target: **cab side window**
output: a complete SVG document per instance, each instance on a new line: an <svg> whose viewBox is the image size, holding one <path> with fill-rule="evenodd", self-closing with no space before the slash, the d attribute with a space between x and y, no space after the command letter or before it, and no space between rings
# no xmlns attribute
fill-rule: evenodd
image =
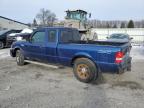
<svg viewBox="0 0 144 108"><path fill-rule="evenodd" d="M67 30L63 31L65 30L61 31L60 42L65 43L72 42L73 40L73 33L70 31L65 31Z"/></svg>
<svg viewBox="0 0 144 108"><path fill-rule="evenodd" d="M32 37L32 42L35 43L43 43L45 40L45 32L41 31L40 32L36 32Z"/></svg>
<svg viewBox="0 0 144 108"><path fill-rule="evenodd" d="M56 38L57 32L56 30L49 30L48 33L48 42L56 42Z"/></svg>

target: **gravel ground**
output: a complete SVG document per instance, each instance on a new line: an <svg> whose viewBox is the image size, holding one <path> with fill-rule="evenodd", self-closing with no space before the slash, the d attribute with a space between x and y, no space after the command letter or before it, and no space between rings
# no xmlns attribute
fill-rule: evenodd
<svg viewBox="0 0 144 108"><path fill-rule="evenodd" d="M144 50L139 47L134 47L131 54L133 58L132 67L132 72L127 72L121 75L114 74L110 73L103 73L99 81L91 84L82 83L75 79L72 72L72 69L66 67L59 69L55 69L48 67L31 64L28 64L24 66L20 67L16 65L15 59L9 56L9 49L0 50L0 108L144 108L144 60L141 58L144 58Z"/></svg>

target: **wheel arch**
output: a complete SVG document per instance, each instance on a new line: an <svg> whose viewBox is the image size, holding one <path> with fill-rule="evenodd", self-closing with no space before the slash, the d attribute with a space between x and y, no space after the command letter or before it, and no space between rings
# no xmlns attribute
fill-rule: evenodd
<svg viewBox="0 0 144 108"><path fill-rule="evenodd" d="M16 47L15 49L14 47L13 56L16 57L16 51L18 50L22 50L18 47Z"/></svg>
<svg viewBox="0 0 144 108"><path fill-rule="evenodd" d="M92 57L88 54L80 53L82 54L77 54L73 57L71 61L71 65L73 66L76 59L82 58L86 58L92 61L98 69L99 69L98 65Z"/></svg>

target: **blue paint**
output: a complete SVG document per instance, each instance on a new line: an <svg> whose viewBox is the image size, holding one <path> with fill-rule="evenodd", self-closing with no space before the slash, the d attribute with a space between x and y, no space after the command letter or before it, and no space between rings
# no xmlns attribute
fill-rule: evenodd
<svg viewBox="0 0 144 108"><path fill-rule="evenodd" d="M127 67L127 62L130 57L126 53L123 59L123 63L117 64L115 62L115 56L116 52L121 51L122 51L128 48L128 44L116 45L115 44L109 45L90 44L86 44L74 43L71 42L67 43L62 43L59 41L61 37L61 32L66 30L67 31L74 32L78 32L77 29L69 28L57 27L59 28L42 28L37 30L33 33L31 37L37 32L40 31L44 31L45 35L45 39L43 43L32 43L31 41L23 42L14 42L11 48L11 54L14 58L15 54L15 49L18 48L21 50L26 59L35 60L48 63L60 64L68 66L72 66L72 61L76 58L80 57L84 57L88 58L94 62L99 69L99 70L104 71L110 71L115 72L119 70ZM56 30L56 38L55 42L48 42L48 32L51 30Z"/></svg>

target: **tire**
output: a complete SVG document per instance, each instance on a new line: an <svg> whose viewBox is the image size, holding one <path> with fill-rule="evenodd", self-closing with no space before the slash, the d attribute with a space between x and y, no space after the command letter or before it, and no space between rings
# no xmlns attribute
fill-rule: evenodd
<svg viewBox="0 0 144 108"><path fill-rule="evenodd" d="M98 71L96 65L90 60L86 58L78 58L80 59L76 59L74 63L73 70L75 77L80 81L86 83L88 83L92 81L97 78L98 78Z"/></svg>
<svg viewBox="0 0 144 108"><path fill-rule="evenodd" d="M22 66L24 65L24 57L20 50L17 50L16 53L16 59L17 65Z"/></svg>
<svg viewBox="0 0 144 108"><path fill-rule="evenodd" d="M4 43L0 41L0 49L3 49L4 47Z"/></svg>
<svg viewBox="0 0 144 108"><path fill-rule="evenodd" d="M131 67L130 65L127 69L127 71L131 71Z"/></svg>
<svg viewBox="0 0 144 108"><path fill-rule="evenodd" d="M128 64L127 71L131 71L131 61L129 61Z"/></svg>
<svg viewBox="0 0 144 108"><path fill-rule="evenodd" d="M125 72L124 69L122 69L120 68L117 73L119 74L123 74Z"/></svg>

